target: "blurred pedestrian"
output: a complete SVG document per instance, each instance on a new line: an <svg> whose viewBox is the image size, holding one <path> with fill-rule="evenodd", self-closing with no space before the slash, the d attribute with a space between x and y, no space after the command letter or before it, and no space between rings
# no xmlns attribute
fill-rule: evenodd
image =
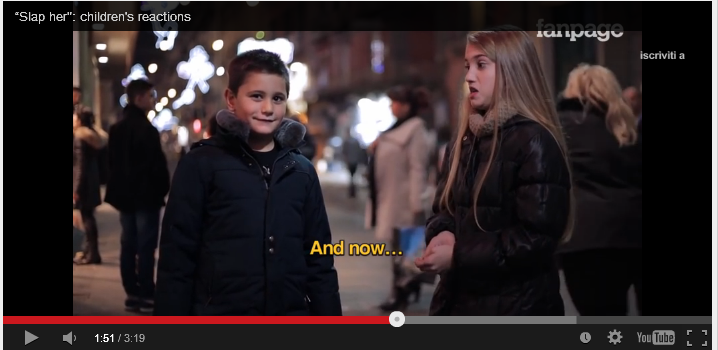
<svg viewBox="0 0 718 350"><path fill-rule="evenodd" d="M303 142L298 148L300 150L301 154L311 161L312 161L316 155L316 143L313 136L307 130L304 135ZM288 114L288 119L301 123L301 122L297 114L293 113Z"/></svg>
<svg viewBox="0 0 718 350"><path fill-rule="evenodd" d="M109 135L109 157L110 171L105 200L120 212L121 234L120 269L123 286L127 296L125 307L128 311L153 312L155 286L154 279L155 255L157 247L159 230L160 210L165 204L165 197L169 190L169 173L166 158L162 149L159 132L147 118L148 112L154 108L156 94L152 84L144 80L133 80L126 88L128 103L123 112L123 119L111 127Z"/></svg>
<svg viewBox="0 0 718 350"><path fill-rule="evenodd" d="M440 273L441 277L431 305L430 315L537 316L564 315L563 301L560 294L559 272L553 258L557 244L571 234L571 181L562 132L537 53L530 35L514 27L505 27L492 31L473 32L469 34L465 52L466 80L470 92L464 103L456 139L447 147L433 208L434 212L427 225L425 255L415 261L422 270Z"/></svg>
<svg viewBox="0 0 718 350"><path fill-rule="evenodd" d="M79 116L83 112L91 112L90 108L82 104L82 92L81 88L77 86L73 86L73 114Z"/></svg>
<svg viewBox="0 0 718 350"><path fill-rule="evenodd" d="M397 86L386 93L391 100L391 110L397 120L390 128L383 132L370 147L371 151L369 168L370 200L367 204L366 213L367 227L374 228L377 239L386 243L394 252L400 249L400 230L425 225L426 220L424 191L427 187L427 176L430 150L427 132L424 121L416 114L427 104L428 96L422 95L426 90L417 90L407 86ZM402 270L402 259L392 259L393 280L389 299L379 306L384 311L404 310L408 305L410 294L419 297L421 283L401 276L411 271Z"/></svg>
<svg viewBox="0 0 718 350"><path fill-rule="evenodd" d="M102 203L100 191L100 179L98 157L98 151L104 147L106 140L94 128L94 116L90 111L86 111L75 114L74 121L73 200L75 209L79 210L85 231L85 238L82 256L78 256L74 261L77 264L101 264L102 261L98 244L98 229L95 217L95 208Z"/></svg>
<svg viewBox="0 0 718 350"><path fill-rule="evenodd" d="M106 185L109 174L108 154L107 147L103 146L97 153L96 158L99 170L99 181L101 185ZM82 91L80 87L74 86L73 89L73 106L74 116L79 117L81 113L87 112L92 113L92 109L90 107L83 105L81 101L82 95ZM103 130L102 125L98 125L92 128L102 139L107 140L108 134Z"/></svg>
<svg viewBox="0 0 718 350"><path fill-rule="evenodd" d="M73 117L76 121L80 116L81 112L90 111L87 107L83 106L81 102L82 96L82 92L81 88L77 86L73 86ZM73 151L75 147L74 138L73 139ZM74 135L74 130L73 133Z"/></svg>
<svg viewBox="0 0 718 350"><path fill-rule="evenodd" d="M627 314L627 294L630 286L634 285L640 310L642 287L642 140L636 129L636 118L631 108L622 98L619 84L612 72L602 66L590 65L581 65L570 73L567 85L558 104L558 109L564 129L568 137L569 152L576 189L577 211L576 225L571 241L559 248L567 287L574 304L582 316L621 316Z"/></svg>
<svg viewBox="0 0 718 350"><path fill-rule="evenodd" d="M342 153L346 167L349 173L349 198L355 198L356 194L356 189L355 176L359 165L367 162L363 159L365 154L358 140L352 136L350 131L346 130L342 144Z"/></svg>
<svg viewBox="0 0 718 350"><path fill-rule="evenodd" d="M207 128L204 133L203 136L204 139L207 139L217 134L217 124L216 117L214 116L210 116L208 120L208 124Z"/></svg>
<svg viewBox="0 0 718 350"><path fill-rule="evenodd" d="M278 55L262 50L252 50L239 55L230 63L227 71L229 83L225 96L228 109L217 113L217 134L194 145L191 151L181 160L175 173L164 218L161 238L155 315L291 316L295 315L340 316L342 312L333 255L314 252L315 246L330 244L332 239L318 176L312 164L297 149L306 131L302 124L284 117L289 89L289 71Z"/></svg>

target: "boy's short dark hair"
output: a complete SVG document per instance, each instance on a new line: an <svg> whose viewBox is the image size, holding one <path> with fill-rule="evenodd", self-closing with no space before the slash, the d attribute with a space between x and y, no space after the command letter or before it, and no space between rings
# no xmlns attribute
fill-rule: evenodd
<svg viewBox="0 0 718 350"><path fill-rule="evenodd" d="M134 80L129 83L126 88L126 92L128 99L129 103L133 103L134 99L138 96L142 95L154 88L153 84L147 81L142 79L137 79L139 80Z"/></svg>
<svg viewBox="0 0 718 350"><path fill-rule="evenodd" d="M274 74L280 76L286 80L286 89L288 95L290 86L289 79L289 72L285 64L277 54L261 49L244 52L237 56L230 62L228 70L228 87L233 93L237 93L238 89L244 82L248 74L253 73L261 73Z"/></svg>

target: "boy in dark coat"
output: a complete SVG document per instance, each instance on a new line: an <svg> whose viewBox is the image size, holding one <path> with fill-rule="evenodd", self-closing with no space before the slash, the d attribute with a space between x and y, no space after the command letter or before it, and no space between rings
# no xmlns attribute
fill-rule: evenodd
<svg viewBox="0 0 718 350"><path fill-rule="evenodd" d="M315 241L322 245L331 243L331 234L318 177L312 163L297 150L306 131L302 124L284 118L289 87L288 69L277 55L263 50L254 50L239 55L228 65L229 85L225 93L228 109L217 113L217 134L194 145L189 153L182 158L175 173L164 219L160 247L155 315L224 315L228 316L283 315L342 315L337 276L332 255L310 254Z"/></svg>

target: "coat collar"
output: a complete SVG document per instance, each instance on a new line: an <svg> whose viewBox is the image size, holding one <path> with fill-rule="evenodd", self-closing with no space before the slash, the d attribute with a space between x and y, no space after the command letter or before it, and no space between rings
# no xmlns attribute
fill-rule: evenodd
<svg viewBox="0 0 718 350"><path fill-rule="evenodd" d="M590 104L582 102L579 98L570 98L560 97L557 103L557 112L584 112L591 113L599 115L604 115L607 109L606 105L602 104L598 106L594 106Z"/></svg>
<svg viewBox="0 0 718 350"><path fill-rule="evenodd" d="M216 120L218 125L218 134L224 137L235 138L240 140L246 144L248 140L250 131L249 124L236 117L233 112L225 109L218 112L216 116ZM306 130L304 125L288 118L284 118L279 127L274 134L274 138L282 148L296 148L302 143Z"/></svg>
<svg viewBox="0 0 718 350"><path fill-rule="evenodd" d="M123 113L125 117L128 117L142 119L148 122L149 124L149 121L146 116L148 112L145 112L141 109L135 105L129 104L124 108Z"/></svg>
<svg viewBox="0 0 718 350"><path fill-rule="evenodd" d="M474 113L469 116L469 128L473 134L479 137L493 134L495 127L501 128L513 117L517 114L516 110L507 104L502 103L497 107L492 109L487 113L484 114L480 113Z"/></svg>
<svg viewBox="0 0 718 350"><path fill-rule="evenodd" d="M417 117L411 117L403 122L402 124L393 129L388 130L380 135L381 138L389 139L396 143L403 145L408 143L409 139L413 136L417 129L425 129L425 123L421 118Z"/></svg>

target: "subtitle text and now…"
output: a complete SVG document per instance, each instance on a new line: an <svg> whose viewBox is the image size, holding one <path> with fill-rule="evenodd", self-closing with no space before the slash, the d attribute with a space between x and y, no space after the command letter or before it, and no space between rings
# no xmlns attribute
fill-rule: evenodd
<svg viewBox="0 0 718 350"><path fill-rule="evenodd" d="M42 23L47 21L52 22L123 22L166 22L170 21L177 22L187 22L191 21L191 14L179 14L166 12L162 13L130 13L126 12L122 13L94 12L83 13L77 14L73 11L58 13L51 12L47 13L26 12L15 12L15 16L22 22L29 22Z"/></svg>
<svg viewBox="0 0 718 350"><path fill-rule="evenodd" d="M402 256L404 252L387 249L386 244L380 243L347 243L343 240L341 240L337 243L333 244L322 244L317 241L314 242L309 255L329 255L342 256L346 255L351 256Z"/></svg>

